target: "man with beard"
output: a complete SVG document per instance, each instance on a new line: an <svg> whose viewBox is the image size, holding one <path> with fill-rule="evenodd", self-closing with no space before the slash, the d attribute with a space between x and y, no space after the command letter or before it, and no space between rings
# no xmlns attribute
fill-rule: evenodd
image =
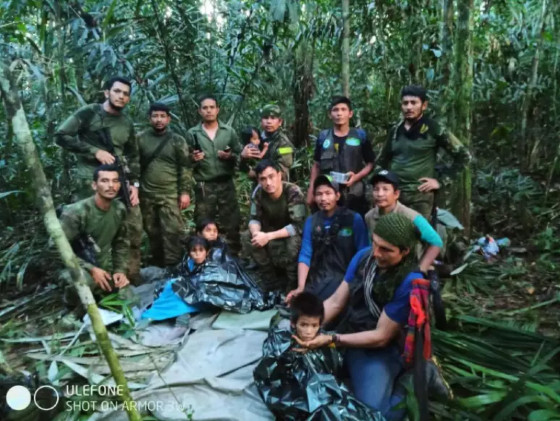
<svg viewBox="0 0 560 421"><path fill-rule="evenodd" d="M306 214L306 209L304 197L299 187L291 183L282 181L282 173L277 165L269 160L263 160L256 165L255 170L259 184L253 193L250 214L249 228L250 238L249 250L254 260L260 268L263 275L261 287L265 290L280 290L285 292L295 287L297 280L297 257L301 243L301 235L302 227Z"/></svg>
<svg viewBox="0 0 560 421"><path fill-rule="evenodd" d="M333 123L333 128L321 132L317 139L314 156L314 163L311 169L310 183L307 195L307 203L312 206L314 198L314 182L319 174L328 175L332 172L343 173L349 178L340 187L340 192L343 204L348 208L359 213L363 216L369 209L368 201L366 197L365 183L364 178L373 170L375 155L366 133L363 129L351 127L350 122L353 115L352 103L347 97L337 96L332 99L329 108L329 117Z"/></svg>
<svg viewBox="0 0 560 421"><path fill-rule="evenodd" d="M58 145L76 155L77 165L71 169L72 189L72 201L83 199L91 194L90 178L95 168L101 164L115 164L118 158L127 172L128 186L121 186L124 194L129 194L131 206L128 213L127 222L127 230L130 243L130 250L127 273L129 278L134 282L139 282L140 256L140 249L142 233L142 222L138 194L140 168L138 154L138 149L132 121L121 112L130 101L131 87L130 81L122 77L114 77L106 82L104 92L106 100L101 104L92 104L82 107L63 122L55 133L55 140Z"/></svg>
<svg viewBox="0 0 560 421"><path fill-rule="evenodd" d="M262 108L261 112L262 142L269 144L263 159L269 159L280 167L283 175L283 180L290 181L289 172L294 160L294 146L282 128L283 120L281 116L281 111L279 106L274 104L268 104ZM251 159L258 158L259 151L247 145L242 152L242 159Z"/></svg>
<svg viewBox="0 0 560 421"><path fill-rule="evenodd" d="M152 264L162 267L174 266L179 263L182 257L181 240L185 231L181 211L189 206L190 202L189 189L189 175L187 170L189 166L188 149L185 139L167 128L171 120L170 109L163 103L152 103L148 113L151 127L138 135L138 143L141 167L141 177L140 190L141 206L144 228L149 238Z"/></svg>
<svg viewBox="0 0 560 421"><path fill-rule="evenodd" d="M200 98L198 112L202 119L201 123L189 129L187 137L195 182L195 221L197 225L204 219L214 219L225 235L229 250L235 257L241 248L239 232L240 219L239 206L234 181L236 163L241 150L238 137L234 129L218 120L220 109L217 99L211 95L205 95Z"/></svg>
<svg viewBox="0 0 560 421"><path fill-rule="evenodd" d="M120 189L120 185L118 169L112 165L101 165L94 170L93 181L90 185L90 192L93 188L94 195L64 207L60 219L63 230L68 240L71 244L80 239L82 247L78 250L73 247L79 258L80 264L86 274L86 279L94 293L99 292L108 293L116 289L118 290L130 284L126 274L129 245L126 229L125 221L127 214L124 204L116 198ZM68 285L65 291L66 303L77 304L77 298L72 285ZM61 275L61 279L71 283L71 275L66 269Z"/></svg>
<svg viewBox="0 0 560 421"><path fill-rule="evenodd" d="M404 119L390 130L387 141L383 148L377 164L384 169L389 169L397 175L400 183L400 201L405 205L417 211L428 220L432 210L434 199L434 192L440 188L442 180L436 179L436 163L438 150L442 148L453 158L453 165L446 176L451 177L464 168L470 160L469 152L456 137L446 131L438 123L424 115L428 105L427 92L422 86L410 85L403 88L401 92L401 108Z"/></svg>
<svg viewBox="0 0 560 421"><path fill-rule="evenodd" d="M305 290L310 292L325 301L336 289L342 280L347 267L355 253L369 244L366 226L360 214L343 207L339 207L337 203L340 198L340 186L327 175L319 175L314 182L314 200L320 210L307 218L304 225L302 245L298 261L298 286L288 294L286 301L290 302L292 298Z"/></svg>

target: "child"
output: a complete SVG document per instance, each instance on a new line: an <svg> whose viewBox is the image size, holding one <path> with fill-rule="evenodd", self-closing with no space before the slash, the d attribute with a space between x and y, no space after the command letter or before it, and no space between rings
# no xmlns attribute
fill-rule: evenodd
<svg viewBox="0 0 560 421"><path fill-rule="evenodd" d="M226 243L219 236L219 230L215 221L211 219L203 219L196 227L197 236L204 238L208 243L209 248L208 257L210 260L218 262L226 259L227 247Z"/></svg>
<svg viewBox="0 0 560 421"><path fill-rule="evenodd" d="M302 292L293 299L291 303L291 327L297 337L298 338L303 341L310 341L316 337L320 329L324 316L324 309L322 300L310 292Z"/></svg>
<svg viewBox="0 0 560 421"><path fill-rule="evenodd" d="M256 179L256 175L254 171L254 166L257 159L259 160L263 158L267 151L269 146L269 142L262 142L261 137L259 133L257 128L248 126L241 131L241 139L246 146L248 144L250 148L257 149L260 151L258 158L249 162L244 160L241 164L242 165L241 170L246 171L251 179Z"/></svg>
<svg viewBox="0 0 560 421"><path fill-rule="evenodd" d="M188 255L184 257L180 265L180 272L185 273L192 273L198 270L205 262L209 254L209 245L208 241L204 238L200 236L194 236L188 239L187 245Z"/></svg>

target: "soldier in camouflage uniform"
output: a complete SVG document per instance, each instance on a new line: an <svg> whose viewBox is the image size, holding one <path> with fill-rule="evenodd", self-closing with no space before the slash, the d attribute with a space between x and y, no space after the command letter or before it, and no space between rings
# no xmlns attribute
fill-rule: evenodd
<svg viewBox="0 0 560 421"><path fill-rule="evenodd" d="M138 197L138 192L140 168L138 156L138 150L132 121L121 112L130 100L131 86L128 80L117 76L106 83L104 93L107 100L101 104L92 104L82 107L63 122L55 133L55 140L58 145L75 154L77 158L77 164L72 170L73 201L85 198L91 195L91 175L96 167L101 164L113 164L117 158L126 164L130 186L123 186L129 193L132 206L129 210L127 218L127 230L130 243L130 250L127 273L130 280L135 283L140 280L139 272L140 266L140 250L142 234L142 223ZM106 142L109 136L111 141Z"/></svg>
<svg viewBox="0 0 560 421"><path fill-rule="evenodd" d="M426 90L420 86L411 85L403 88L401 92L401 107L404 119L391 129L378 161L378 165L384 169L389 169L398 176L400 183L400 201L429 219L434 203L434 192L440 188L440 182L436 178L436 172L435 168L438 150L442 148L453 158L453 165L446 176L452 176L463 169L471 159L468 149L462 145L458 139L433 120L423 116L428 104Z"/></svg>
<svg viewBox="0 0 560 421"><path fill-rule="evenodd" d="M253 258L260 268L262 273L261 287L265 290L279 290L286 292L295 287L297 280L297 258L301 243L302 227L306 214L306 207L304 197L299 187L291 183L282 181L282 174L276 164L269 160L262 160L255 169L259 183L253 194L250 213L249 232L247 236L248 247Z"/></svg>
<svg viewBox="0 0 560 421"><path fill-rule="evenodd" d="M235 170L237 161L241 148L238 137L234 129L218 120L219 108L217 100L212 96L205 96L200 99L198 111L202 118L202 122L188 131L187 140L195 183L195 221L197 225L204 219L211 219L216 221L221 231L225 233L227 243L231 254L237 255L241 247L239 233L240 217L239 206L234 183Z"/></svg>
<svg viewBox="0 0 560 421"><path fill-rule="evenodd" d="M140 203L144 227L149 239L152 259L152 264L162 267L173 266L180 262L182 254L181 240L185 233L185 225L180 211L186 209L190 203L189 189L190 179L188 172L189 161L187 144L184 138L168 129L171 118L169 109L165 104L153 103L149 110L149 118L151 127L138 135L138 144L141 164Z"/></svg>
<svg viewBox="0 0 560 421"><path fill-rule="evenodd" d="M120 186L118 171L114 165L102 165L95 169L92 183L89 189L93 187L94 195L64 207L60 219L63 231L71 244L81 237L82 245L86 244L89 250L79 249L74 251L80 256L88 256L87 260L79 257L79 261L86 274L87 280L94 293L109 292L115 289L121 289L130 283L126 275L129 246L125 222L127 214L124 204L118 200L113 200L117 197ZM76 295L73 288L71 284L66 288L65 295L67 302L76 304ZM71 277L68 270L64 270L59 277L67 282L71 282Z"/></svg>
<svg viewBox="0 0 560 421"><path fill-rule="evenodd" d="M261 111L261 126L263 130L261 134L262 142L268 143L268 147L262 159L269 159L280 167L285 181L289 181L289 172L294 160L294 147L282 127L283 121L281 117L281 111L279 105L267 104ZM243 159L259 158L257 150L247 145L243 150L241 155Z"/></svg>

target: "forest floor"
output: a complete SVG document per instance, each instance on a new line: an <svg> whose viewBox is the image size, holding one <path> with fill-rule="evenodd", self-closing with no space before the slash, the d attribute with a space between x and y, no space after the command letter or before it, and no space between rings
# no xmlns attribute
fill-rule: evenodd
<svg viewBox="0 0 560 421"><path fill-rule="evenodd" d="M432 403L432 409L437 419L560 419L560 304L560 284L557 278L560 265L560 204L557 191L544 207L532 190L538 185L514 171L507 177L480 184L474 203L484 203L485 211L479 204L473 210L479 235L489 234L496 238L508 236L512 243L489 262L478 253L469 253L467 249L453 265L454 275L443 278L443 293L449 324L445 331L433 330L434 351L443 364L444 372L455 393L455 399L447 403ZM36 372L41 382L47 383L77 375L68 367L54 368L45 361L29 357L42 348L47 354L64 349L73 338L77 326L67 322L60 292L51 285L58 266L56 255L49 245L39 216L31 213L23 226L15 226L1 234L0 244L8 245L0 253L0 340L1 344L0 365L2 373ZM67 354L74 358L90 358L99 354L94 343L86 340L72 345ZM113 333L126 337L132 334L126 327L112 329ZM415 409L411 403L409 411L413 420Z"/></svg>

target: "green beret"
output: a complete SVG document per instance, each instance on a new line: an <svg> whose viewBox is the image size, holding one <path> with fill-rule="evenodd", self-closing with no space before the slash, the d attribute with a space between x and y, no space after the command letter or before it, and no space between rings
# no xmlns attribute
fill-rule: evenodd
<svg viewBox="0 0 560 421"><path fill-rule="evenodd" d="M270 117L268 116L277 117L281 117L281 111L279 106L275 104L266 104L261 110L261 118Z"/></svg>
<svg viewBox="0 0 560 421"><path fill-rule="evenodd" d="M392 212L380 218L375 226L373 233L393 245L402 248L407 248L411 249L415 247L418 240L418 236L416 228L414 224L410 219L403 215Z"/></svg>

